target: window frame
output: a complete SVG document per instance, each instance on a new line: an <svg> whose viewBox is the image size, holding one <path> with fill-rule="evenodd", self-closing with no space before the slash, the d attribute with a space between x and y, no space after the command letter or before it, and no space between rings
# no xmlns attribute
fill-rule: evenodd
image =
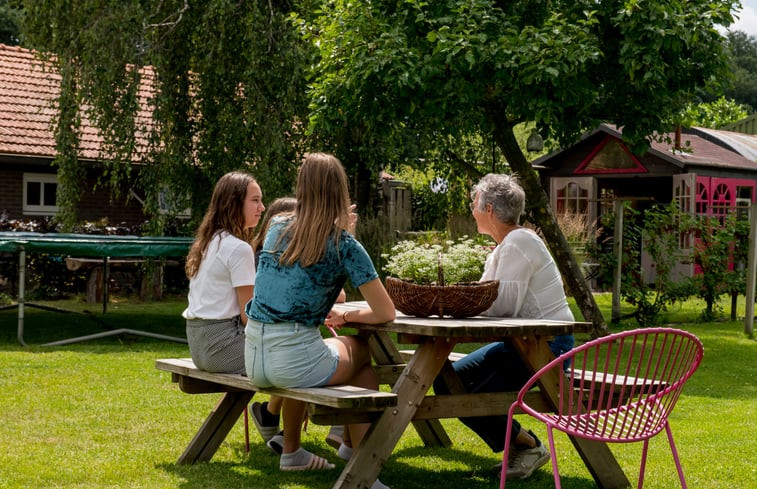
<svg viewBox="0 0 757 489"><path fill-rule="evenodd" d="M30 173L24 172L22 180L22 211L24 215L56 215L59 211L57 204L53 205L48 205L44 203L45 189L46 184L56 184L56 197L60 187L60 183L56 174L48 173ZM38 205L30 204L28 202L27 188L29 183L40 183L40 196L42 203Z"/></svg>

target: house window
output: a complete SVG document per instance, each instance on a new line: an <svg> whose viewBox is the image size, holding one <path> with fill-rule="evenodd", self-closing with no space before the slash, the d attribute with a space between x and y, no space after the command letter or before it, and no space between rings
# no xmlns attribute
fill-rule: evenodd
<svg viewBox="0 0 757 489"><path fill-rule="evenodd" d="M748 214L748 209L754 200L756 184L754 180L697 176L696 214L701 215L708 215L716 217L722 221L730 212L737 212L740 217Z"/></svg>
<svg viewBox="0 0 757 489"><path fill-rule="evenodd" d="M613 207L614 207L613 203L616 198L614 189L610 188L602 187L599 192L598 207L598 216L604 216L608 215L614 211Z"/></svg>
<svg viewBox="0 0 757 489"><path fill-rule="evenodd" d="M718 218L721 223L724 223L726 217L731 209L735 207L735 200L730 191L731 189L727 184L719 183L713 190L711 198L711 204L710 211L712 215Z"/></svg>
<svg viewBox="0 0 757 489"><path fill-rule="evenodd" d="M596 183L593 177L553 177L550 181L550 203L555 213L558 223L562 223L571 227L583 226L583 231L587 236L592 234L595 225L596 211L593 203L596 199ZM567 229L563 229L564 234Z"/></svg>
<svg viewBox="0 0 757 489"><path fill-rule="evenodd" d="M565 186L557 189L557 207L556 212L559 214L588 214L588 201L589 189L580 187L576 182L568 182Z"/></svg>
<svg viewBox="0 0 757 489"><path fill-rule="evenodd" d="M709 186L710 182L708 177L707 179L698 179L696 183L697 188L696 205L696 215L708 215L708 204L710 201Z"/></svg>
<svg viewBox="0 0 757 489"><path fill-rule="evenodd" d="M59 183L55 174L24 173L23 178L23 213L29 215L55 215L58 211L58 206L56 205L57 191Z"/></svg>
<svg viewBox="0 0 757 489"><path fill-rule="evenodd" d="M736 185L736 210L738 219L743 219L745 220L749 218L749 213L751 205L754 199L754 187Z"/></svg>
<svg viewBox="0 0 757 489"><path fill-rule="evenodd" d="M693 186L695 182L695 174L681 174L673 176L674 188L674 198L678 205L678 210L684 214L693 214L695 207L694 191ZM681 232L679 235L679 246L681 250L690 250L692 246L692 232Z"/></svg>

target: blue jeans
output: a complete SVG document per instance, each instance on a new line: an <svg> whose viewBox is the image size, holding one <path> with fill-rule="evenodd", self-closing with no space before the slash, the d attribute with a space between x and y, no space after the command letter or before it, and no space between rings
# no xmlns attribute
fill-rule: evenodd
<svg viewBox="0 0 757 489"><path fill-rule="evenodd" d="M485 345L452 364L454 370L469 393L480 393L518 391L532 376L512 346L502 341ZM495 452L503 452L507 422L507 412L499 416L474 417L460 418L463 423L470 428ZM549 344L551 350L556 357L573 348L574 340L573 335L561 335L554 338ZM449 389L444 381L439 376L434 383L435 394L449 394ZM521 428L517 421L513 419L512 430L512 440L516 438Z"/></svg>

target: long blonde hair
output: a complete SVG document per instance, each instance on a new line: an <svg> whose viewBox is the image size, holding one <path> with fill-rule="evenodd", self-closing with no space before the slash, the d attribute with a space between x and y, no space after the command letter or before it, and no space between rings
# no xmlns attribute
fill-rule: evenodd
<svg viewBox="0 0 757 489"><path fill-rule="evenodd" d="M350 200L346 173L340 161L333 155L322 153L308 153L299 169L296 186L296 195L297 203L294 217L283 234L288 235L290 240L280 259L282 265L291 265L298 261L301 267L307 267L319 261L324 255L329 237L333 235L338 247L340 231L348 229Z"/></svg>
<svg viewBox="0 0 757 489"><path fill-rule="evenodd" d="M215 186L208 208L198 229L195 240L192 245L188 254L185 267L185 272L188 278L192 278L197 274L204 254L209 243L218 231L225 231L234 236L249 243L252 241L253 229L245 229L244 206L244 201L249 183L257 183L254 177L246 172L234 171L226 174L219 179Z"/></svg>

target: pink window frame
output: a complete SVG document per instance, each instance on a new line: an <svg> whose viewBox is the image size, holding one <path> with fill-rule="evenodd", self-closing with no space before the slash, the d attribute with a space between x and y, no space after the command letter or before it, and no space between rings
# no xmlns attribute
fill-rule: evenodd
<svg viewBox="0 0 757 489"><path fill-rule="evenodd" d="M737 209L737 187L747 187L752 189L752 203L757 197L757 184L756 180L746 179L715 177L697 176L695 186L695 207L697 214L711 216L720 218ZM713 197L720 186L725 186L730 197L727 201L722 200L718 202L713 202ZM704 272L698 264L694 266L694 273L698 275ZM713 208L722 210L727 207L727 212L714 212ZM732 270L734 265L732 259L729 264L729 269ZM699 212L704 204L704 212Z"/></svg>
<svg viewBox="0 0 757 489"><path fill-rule="evenodd" d="M752 188L752 203L757 196L757 184L756 180L746 179L715 177L697 176L695 187L695 206L698 214L711 215L721 215L721 213L713 213L713 204L724 204L725 201L714 203L712 199L715 192L719 186L724 185L727 187L730 198L727 203L729 209L736 209L737 187L747 187ZM699 212L702 204L706 205L705 212ZM701 187L705 192L699 191Z"/></svg>

